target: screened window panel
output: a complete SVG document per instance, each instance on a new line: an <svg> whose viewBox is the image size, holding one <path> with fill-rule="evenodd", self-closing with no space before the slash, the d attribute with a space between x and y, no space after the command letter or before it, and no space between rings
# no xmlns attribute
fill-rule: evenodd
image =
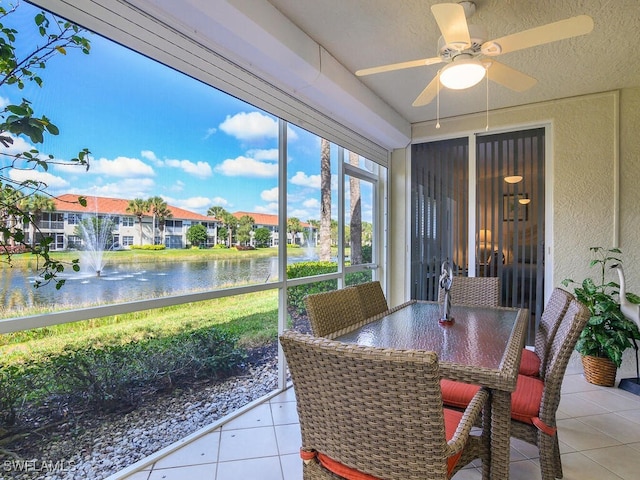
<svg viewBox="0 0 640 480"><path fill-rule="evenodd" d="M412 150L411 201L412 207L411 230L411 273L412 287L411 298L421 300L438 300L438 281L442 262L448 260L452 262L454 269L454 275L467 275L469 259L468 250L468 138L461 138L413 145Z"/></svg>

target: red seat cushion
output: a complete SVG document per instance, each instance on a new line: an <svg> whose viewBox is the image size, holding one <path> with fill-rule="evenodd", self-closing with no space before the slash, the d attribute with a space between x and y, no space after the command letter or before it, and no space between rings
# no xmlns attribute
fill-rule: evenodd
<svg viewBox="0 0 640 480"><path fill-rule="evenodd" d="M440 384L441 384L442 396L444 405L457 408L464 409L466 408L480 388L479 386L462 382L445 379L441 379Z"/></svg>
<svg viewBox="0 0 640 480"><path fill-rule="evenodd" d="M313 451L305 451L301 449L300 454L301 458L306 461L317 458L324 468L345 479L350 480L379 480L378 478L347 466L319 452ZM463 413L450 409L444 408L444 417L446 438L448 442L453 436L462 418ZM447 471L450 476L462 453L461 451L447 459Z"/></svg>
<svg viewBox="0 0 640 480"><path fill-rule="evenodd" d="M543 381L538 378L520 375L518 377L516 389L512 394L512 410L511 415L513 419L526 423L533 424L533 418L538 416L544 387Z"/></svg>
<svg viewBox="0 0 640 480"><path fill-rule="evenodd" d="M516 420L526 423L533 424L533 418L538 416L540 406L544 387L543 381L538 378L522 375L518 375L516 390L512 393L511 406L511 417ZM473 397L480 387L479 386L446 379L442 379L441 383L443 403L448 406L464 409L469 404Z"/></svg>
<svg viewBox="0 0 640 480"><path fill-rule="evenodd" d="M535 377L539 376L539 372L541 363L540 359L537 354L533 351L525 348L522 352L521 362L519 370L519 373L523 375Z"/></svg>

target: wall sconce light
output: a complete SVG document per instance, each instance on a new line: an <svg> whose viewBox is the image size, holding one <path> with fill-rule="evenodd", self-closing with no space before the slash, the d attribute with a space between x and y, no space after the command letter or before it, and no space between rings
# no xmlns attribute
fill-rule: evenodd
<svg viewBox="0 0 640 480"><path fill-rule="evenodd" d="M518 201L520 204L525 205L529 204L531 200L532 199L526 198L520 198Z"/></svg>
<svg viewBox="0 0 640 480"><path fill-rule="evenodd" d="M512 184L518 183L523 180L523 177L519 175L515 175L511 176L508 176L504 177L504 181L507 183Z"/></svg>

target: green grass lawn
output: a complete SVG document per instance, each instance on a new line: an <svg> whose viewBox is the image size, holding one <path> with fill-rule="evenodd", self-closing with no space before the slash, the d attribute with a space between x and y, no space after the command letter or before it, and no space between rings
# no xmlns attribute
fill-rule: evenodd
<svg viewBox="0 0 640 480"><path fill-rule="evenodd" d="M258 346L274 341L277 334L278 296L276 289L267 291L233 296L201 302L174 306L59 325L0 335L0 356L5 364L38 359L59 353L67 349L75 349L90 346L98 347L123 344L153 338L169 337L184 332L210 326L215 326L239 337L239 346L246 347Z"/></svg>

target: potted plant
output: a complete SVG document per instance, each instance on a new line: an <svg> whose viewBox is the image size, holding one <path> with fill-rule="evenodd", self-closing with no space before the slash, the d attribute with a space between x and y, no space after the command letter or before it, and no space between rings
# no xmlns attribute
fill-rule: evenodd
<svg viewBox="0 0 640 480"><path fill-rule="evenodd" d="M621 366L623 352L630 347L635 347L631 340L640 339L640 333L635 323L624 316L621 312L619 298L619 284L613 281L606 281L606 277L611 268L622 263L620 250L616 248L590 247L593 257L588 266L598 268L598 279L586 278L580 283L567 278L561 282L566 287L574 283L574 293L577 299L588 307L591 316L580 336L575 348L581 355L587 381L599 385L614 386L617 368ZM640 297L627 291L626 298L633 303L640 303Z"/></svg>

